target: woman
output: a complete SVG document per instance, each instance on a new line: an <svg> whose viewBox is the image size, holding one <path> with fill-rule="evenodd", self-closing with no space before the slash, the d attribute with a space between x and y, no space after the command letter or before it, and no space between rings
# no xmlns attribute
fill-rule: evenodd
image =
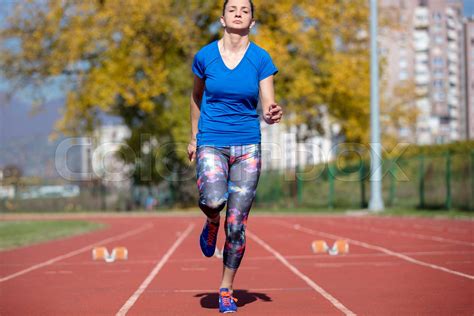
<svg viewBox="0 0 474 316"><path fill-rule="evenodd" d="M226 0L223 7L223 16L219 19L224 29L224 37L205 46L195 55L192 69L194 73L194 86L190 104L191 118L191 140L188 146L189 159L197 161L197 181L199 192L199 206L206 215L207 219L200 237L200 246L205 256L212 257L215 250L218 230L220 223L220 212L227 202L227 209L224 227L226 237L223 256L224 267L219 293L219 302L220 312L235 312L237 308L233 295L233 281L245 251L245 231L248 215L255 196L261 166L260 125L256 108L260 97L265 123L272 124L280 122L283 113L281 107L274 102L273 77L278 71L267 52L249 41L249 32L255 24L253 2L248 0Z"/></svg>

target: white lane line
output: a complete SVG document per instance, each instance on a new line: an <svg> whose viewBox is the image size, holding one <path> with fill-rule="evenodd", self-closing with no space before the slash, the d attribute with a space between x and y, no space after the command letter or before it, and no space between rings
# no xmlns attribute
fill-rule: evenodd
<svg viewBox="0 0 474 316"><path fill-rule="evenodd" d="M184 271L207 271L208 269L209 268L201 267L181 267L181 270Z"/></svg>
<svg viewBox="0 0 474 316"><path fill-rule="evenodd" d="M308 287L305 287L301 288L261 288L249 289L245 289L245 292L249 294L261 294L256 292L260 292L281 291L304 291L311 290L312 292L312 288ZM180 290L174 289L176 290L159 290L155 292L162 292L183 293L213 293L217 290L213 289L190 289ZM233 291L237 294L241 291L237 289L236 289Z"/></svg>
<svg viewBox="0 0 474 316"><path fill-rule="evenodd" d="M353 253L348 256L339 256L335 257L331 256L325 256L320 254L306 255L288 255L284 257L289 259L314 260L312 259L325 260L341 260L345 258L360 258L383 257L391 257L393 256L383 253L378 253L356 254ZM423 252L401 252L401 254L419 256L434 256L457 255L474 255L474 251L427 251ZM171 259L167 262L174 263L210 262L209 259L204 259L188 258L186 259ZM69 263L65 262L56 264L57 267L64 266L73 266L96 265L98 264L96 262L86 261L78 262ZM157 260L133 260L129 259L121 263L121 265L134 265L155 263ZM269 261L276 260L274 256L256 256L252 257L246 257L245 261ZM2 267L25 266L25 264L8 263L4 264L0 263L0 268ZM244 266L238 269L246 269L246 267Z"/></svg>
<svg viewBox="0 0 474 316"><path fill-rule="evenodd" d="M308 284L308 285L325 298L334 306L346 315L357 315L350 310L346 307L334 297L318 285L306 275L299 271L296 267L291 264L278 252L254 234L247 230L246 234L269 252L273 254L278 260L295 274Z"/></svg>
<svg viewBox="0 0 474 316"><path fill-rule="evenodd" d="M412 263L438 270L463 277L474 281L474 276L450 269L437 265L424 262L405 255L388 249L386 248L374 245L342 236L322 232L303 227L297 224L293 225L288 224L285 222L278 222L280 225L292 228L296 230L304 232L309 234L321 236L333 239L344 239L353 244L369 249L380 251L385 253L389 255L397 257Z"/></svg>
<svg viewBox="0 0 474 316"><path fill-rule="evenodd" d="M138 288L117 313L116 316L126 315L129 310L133 306L140 296L146 289L162 268L177 248L190 233L194 227L194 224L190 224L184 232L180 236L171 247L165 254L150 273Z"/></svg>
<svg viewBox="0 0 474 316"><path fill-rule="evenodd" d="M149 223L138 228L130 231L126 233L107 238L93 243L81 248L63 255L58 256L54 258L32 266L26 269L17 272L7 276L0 278L0 283L7 281L30 272L52 264L59 261L75 256L86 251L90 251L92 247L123 239L140 233L153 227L153 224Z"/></svg>
<svg viewBox="0 0 474 316"><path fill-rule="evenodd" d="M414 218L406 217L402 219L398 219L398 222L393 222L394 219L391 217L380 217L379 220L385 220L390 222L389 225L398 227L404 229L406 229L410 227L418 229L428 229L433 230L439 232L443 232L443 231L456 233L463 234L470 233L472 229L466 228L458 228L450 226L453 222L453 220L440 219L434 218L428 221L418 218ZM472 219L460 220L462 219L456 219L453 223L462 225L465 224L469 224L471 227L473 223Z"/></svg>
<svg viewBox="0 0 474 316"><path fill-rule="evenodd" d="M447 238L436 236L432 236L415 233L410 233L402 232L394 230L372 228L367 226L353 225L349 223L344 226L366 231L371 231L376 233L397 235L425 240L441 242L460 245L464 245L474 247L474 243L470 242L455 240ZM343 226L341 223L330 220L321 220L322 222L327 223L334 226Z"/></svg>
<svg viewBox="0 0 474 316"><path fill-rule="evenodd" d="M400 262L369 262L363 261L365 262L357 262L337 263L316 263L311 265L320 268L338 268L352 266L365 266L363 267L374 266L378 267L381 266L396 266L400 265Z"/></svg>

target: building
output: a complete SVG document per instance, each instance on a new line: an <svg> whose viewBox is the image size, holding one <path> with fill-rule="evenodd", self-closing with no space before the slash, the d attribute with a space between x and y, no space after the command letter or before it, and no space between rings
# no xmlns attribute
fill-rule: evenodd
<svg viewBox="0 0 474 316"><path fill-rule="evenodd" d="M464 127L465 135L467 139L474 139L474 16L465 20L464 24L465 42L465 79L466 77L465 94L466 103L465 111L466 123Z"/></svg>
<svg viewBox="0 0 474 316"><path fill-rule="evenodd" d="M295 125L288 127L284 124L278 124L268 125L262 119L261 123L262 143L262 170L278 170L295 169L297 160L299 168L309 165L314 165L327 162L333 159L333 152L332 148L334 141L331 131L339 126L329 124L328 114L324 113L323 125L327 134L323 136L309 136L305 142L297 143L297 136L298 131ZM299 133L307 131L306 126L301 125Z"/></svg>
<svg viewBox="0 0 474 316"><path fill-rule="evenodd" d="M95 179L101 179L103 183L109 186L128 187L131 176L131 169L134 166L125 166L123 161L117 157L122 149L126 144L125 140L130 136L130 130L125 125L117 124L115 125L104 125L95 129L92 137L81 137L76 140L80 149L80 160L81 170L79 178L75 179L89 181Z"/></svg>
<svg viewBox="0 0 474 316"><path fill-rule="evenodd" d="M464 33L462 25L462 12L463 6L461 0L384 0L381 2L383 11L392 13L396 25L382 29L380 39L382 56L388 64L385 70L386 92L388 98L397 86L405 82L413 82L415 86L416 100L416 107L418 115L415 131L415 135L404 135L410 139L415 139L418 144L446 143L462 139L464 136L463 129L465 117L464 68Z"/></svg>

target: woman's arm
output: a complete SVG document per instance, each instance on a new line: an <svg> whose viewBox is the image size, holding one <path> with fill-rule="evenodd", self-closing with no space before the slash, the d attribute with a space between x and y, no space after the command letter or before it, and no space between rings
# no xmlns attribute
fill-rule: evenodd
<svg viewBox="0 0 474 316"><path fill-rule="evenodd" d="M279 123L281 120L283 114L282 109L275 101L274 92L273 76L270 76L260 81L259 85L260 91L260 101L262 106L263 118L266 123L269 124Z"/></svg>
<svg viewBox="0 0 474 316"><path fill-rule="evenodd" d="M190 108L191 130L190 141L188 147L188 152L189 160L192 161L195 159L196 143L196 137L198 130L198 123L200 115L200 107L203 94L204 90L205 82L204 80L195 75L194 78L194 82L193 91L190 100Z"/></svg>

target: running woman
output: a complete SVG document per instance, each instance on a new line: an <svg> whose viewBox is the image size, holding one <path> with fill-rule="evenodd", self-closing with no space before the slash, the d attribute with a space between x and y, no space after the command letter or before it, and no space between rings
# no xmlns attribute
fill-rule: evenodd
<svg viewBox="0 0 474 316"><path fill-rule="evenodd" d="M205 46L195 55L192 68L194 75L194 86L190 102L191 122L191 138L188 148L189 159L197 162L197 184L199 192L199 207L207 217L200 239L200 247L205 256L212 257L215 251L218 231L220 224L220 211L227 205L224 227L226 238L223 253L223 272L219 292L219 308L222 313L237 312L236 300L233 296L233 281L244 254L246 245L245 230L250 209L255 196L261 167L261 138L259 117L257 113L257 106L259 99L262 107L263 119L267 124L279 123L283 114L281 107L275 103L273 77L278 71L267 52L249 40L249 32L255 24L253 2L248 0L226 0L223 6L223 14L220 21L224 30L224 37Z"/></svg>

